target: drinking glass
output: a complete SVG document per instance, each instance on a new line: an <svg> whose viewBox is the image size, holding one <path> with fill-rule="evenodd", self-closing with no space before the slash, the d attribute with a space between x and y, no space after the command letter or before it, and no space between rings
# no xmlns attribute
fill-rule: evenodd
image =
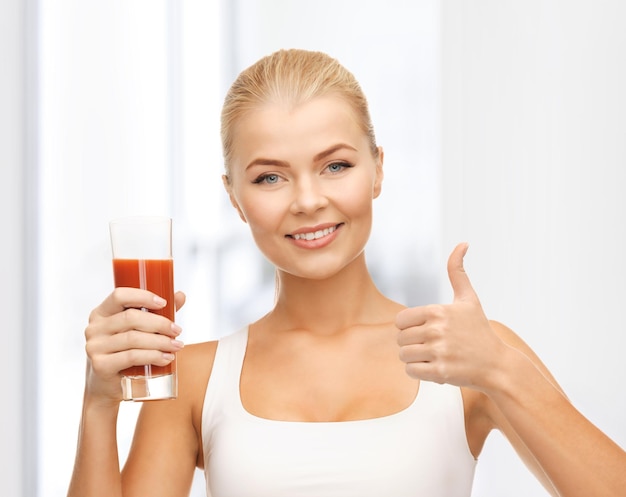
<svg viewBox="0 0 626 497"><path fill-rule="evenodd" d="M113 261L114 287L131 287L149 290L167 301L166 307L158 310L150 310L143 308L141 310L162 315L173 321L175 312L174 300L172 243L172 220L166 217L146 216L136 216L113 220L109 222ZM142 401L177 398L176 359L166 366L145 365L133 366L122 371L122 394L124 400Z"/></svg>

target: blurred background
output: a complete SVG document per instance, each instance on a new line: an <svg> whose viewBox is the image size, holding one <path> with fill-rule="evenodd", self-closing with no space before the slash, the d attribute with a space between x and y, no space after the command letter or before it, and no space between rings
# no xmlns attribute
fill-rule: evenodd
<svg viewBox="0 0 626 497"><path fill-rule="evenodd" d="M295 47L326 51L355 73L369 99L379 144L385 148L385 178L382 196L376 200L374 227L367 253L373 276L383 291L410 306L451 300L445 268L446 257L458 241L471 242L465 265L488 315L509 325L531 345L556 376L576 406L621 446L626 447L626 380L624 305L625 298L626 168L626 3L616 0L478 0L295 1L281 0L5 0L0 3L0 142L2 231L0 300L6 321L3 330L6 364L0 427L5 462L0 468L5 496L64 497L72 469L82 398L84 363L84 331L89 312L108 294L113 286L107 223L112 217L158 213L174 217L176 286L188 294L187 304L177 317L187 344L217 338L264 314L272 304L274 273L258 252L223 192L218 117L225 92L240 70L277 49ZM498 433L493 433L478 464L474 497L546 495ZM123 463L139 405L126 403L120 408L119 437ZM198 472L192 496L204 495L202 474Z"/></svg>

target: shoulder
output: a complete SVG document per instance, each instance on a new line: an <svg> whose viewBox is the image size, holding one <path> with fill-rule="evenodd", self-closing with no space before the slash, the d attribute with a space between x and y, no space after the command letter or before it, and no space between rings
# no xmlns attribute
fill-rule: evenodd
<svg viewBox="0 0 626 497"><path fill-rule="evenodd" d="M194 424L199 432L200 423L205 393L212 370L217 348L218 341L205 342L187 345L181 351L177 353L177 364L178 386L179 394L178 398L185 407L190 410Z"/></svg>
<svg viewBox="0 0 626 497"><path fill-rule="evenodd" d="M178 387L178 397L174 400L147 402L143 403L138 417L133 442L124 469L123 476L125 488L141 488L163 478L167 479L169 488L183 488L189 486L195 466L203 466L203 458L201 438L201 417L205 390L210 376L217 347L217 342L205 342L187 346L177 353L176 364Z"/></svg>
<svg viewBox="0 0 626 497"><path fill-rule="evenodd" d="M201 438L201 420L205 393L211 373L217 348L218 341L205 342L187 345L177 353L176 364L178 387L178 395L176 400L170 401L146 403L142 408L139 420L147 423L153 419L156 426L166 420L176 419L183 420L189 420L190 423L178 423L178 433L187 432L190 440L195 447ZM202 463L202 454L199 450L198 455L199 459L198 464Z"/></svg>
<svg viewBox="0 0 626 497"><path fill-rule="evenodd" d="M187 384L193 385L200 381L206 376L207 382L210 375L215 357L218 341L210 341L186 345L177 355L177 373L179 377L179 385L185 386Z"/></svg>
<svg viewBox="0 0 626 497"><path fill-rule="evenodd" d="M155 402L145 403L144 406L149 407L153 410L166 407L180 409L192 409L201 406L204 395L204 391L210 377L217 348L217 341L212 341L187 345L176 354L176 371L178 387L178 395L175 402Z"/></svg>

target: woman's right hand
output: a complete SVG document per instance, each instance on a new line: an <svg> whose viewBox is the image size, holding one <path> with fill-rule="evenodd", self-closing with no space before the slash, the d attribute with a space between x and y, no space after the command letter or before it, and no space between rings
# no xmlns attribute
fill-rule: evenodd
<svg viewBox="0 0 626 497"><path fill-rule="evenodd" d="M85 330L87 361L85 396L106 403L118 404L122 398L120 371L129 367L147 364L165 366L174 360L174 353L181 349L184 345L175 338L180 334L181 328L167 318L141 309L157 310L165 306L165 300L148 291L134 288L121 287L115 289L102 303L91 312L88 325ZM178 291L175 297L177 310L184 304L185 295Z"/></svg>

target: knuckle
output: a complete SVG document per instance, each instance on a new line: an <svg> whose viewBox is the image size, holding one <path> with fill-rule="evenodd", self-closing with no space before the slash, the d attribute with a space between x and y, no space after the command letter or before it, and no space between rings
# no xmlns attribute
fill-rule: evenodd
<svg viewBox="0 0 626 497"><path fill-rule="evenodd" d="M94 309L89 313L88 319L88 323L92 323L98 319L99 317L99 312L98 314L97 309L98 308Z"/></svg>
<svg viewBox="0 0 626 497"><path fill-rule="evenodd" d="M415 344L419 343L424 341L424 329L416 327L412 327L404 330L398 335L398 341L399 345L404 346Z"/></svg>
<svg viewBox="0 0 626 497"><path fill-rule="evenodd" d="M398 332L397 337L397 342L399 346L403 346L409 343L407 337L408 334L406 330L402 330Z"/></svg>
<svg viewBox="0 0 626 497"><path fill-rule="evenodd" d="M405 370L406 374L412 378L416 378L416 379L421 377L420 370L420 369L416 364L412 363L407 363L405 366Z"/></svg>
<svg viewBox="0 0 626 497"><path fill-rule="evenodd" d="M122 334L122 339L124 344L124 348L130 350L138 347L141 343L141 333L135 330L131 330Z"/></svg>
<svg viewBox="0 0 626 497"><path fill-rule="evenodd" d="M136 349L130 349L125 352L128 364L134 366L141 365L145 363L145 361L142 356L143 356L142 350Z"/></svg>
<svg viewBox="0 0 626 497"><path fill-rule="evenodd" d="M449 328L445 319L444 319L432 327L431 332L431 338L433 342L440 346L445 346L447 342L448 334L447 330Z"/></svg>
<svg viewBox="0 0 626 497"><path fill-rule="evenodd" d="M123 321L125 324L125 326L130 326L133 324L134 320L134 309L126 309L120 313Z"/></svg>
<svg viewBox="0 0 626 497"><path fill-rule="evenodd" d="M97 374L103 374L106 370L106 361L104 356L100 355L95 355L90 357L91 365L92 370Z"/></svg>
<svg viewBox="0 0 626 497"><path fill-rule="evenodd" d="M116 302L120 302L123 301L126 290L122 287L115 287L111 294L112 299Z"/></svg>
<svg viewBox="0 0 626 497"><path fill-rule="evenodd" d="M159 354L156 359L153 363L160 366L165 366L169 364L174 360L174 355L170 358L163 354Z"/></svg>
<svg viewBox="0 0 626 497"><path fill-rule="evenodd" d="M87 342L85 345L85 352L88 358L89 357L92 361L95 354L94 353L93 346L91 342Z"/></svg>
<svg viewBox="0 0 626 497"><path fill-rule="evenodd" d="M433 344L432 349L433 355L440 360L445 359L450 356L450 349L448 344L443 340L439 340Z"/></svg>
<svg viewBox="0 0 626 497"><path fill-rule="evenodd" d="M432 304L430 307L430 313L433 318L438 319L444 319L446 316L446 308L444 305L440 304Z"/></svg>
<svg viewBox="0 0 626 497"><path fill-rule="evenodd" d="M174 346L171 338L167 336L159 335L159 350L168 352L171 351L176 350L175 346Z"/></svg>
<svg viewBox="0 0 626 497"><path fill-rule="evenodd" d="M412 344L400 348L399 352L398 352L400 360L408 364L418 364L423 363L426 357L427 352L427 348L420 344Z"/></svg>
<svg viewBox="0 0 626 497"><path fill-rule="evenodd" d="M434 381L440 384L447 383L449 379L449 373L448 368L443 364L439 363L435 365L434 372Z"/></svg>
<svg viewBox="0 0 626 497"><path fill-rule="evenodd" d="M85 328L84 333L85 339L88 341L93 338L96 334L96 332L95 328L93 324L90 324Z"/></svg>
<svg viewBox="0 0 626 497"><path fill-rule="evenodd" d="M399 350L398 354L399 358L402 362L409 362L408 352L407 351L406 347L401 347Z"/></svg>
<svg viewBox="0 0 626 497"><path fill-rule="evenodd" d="M149 313L147 313L137 309L129 308L124 310L121 314L122 316L124 329L131 331L142 327L142 319L145 319L145 315Z"/></svg>

